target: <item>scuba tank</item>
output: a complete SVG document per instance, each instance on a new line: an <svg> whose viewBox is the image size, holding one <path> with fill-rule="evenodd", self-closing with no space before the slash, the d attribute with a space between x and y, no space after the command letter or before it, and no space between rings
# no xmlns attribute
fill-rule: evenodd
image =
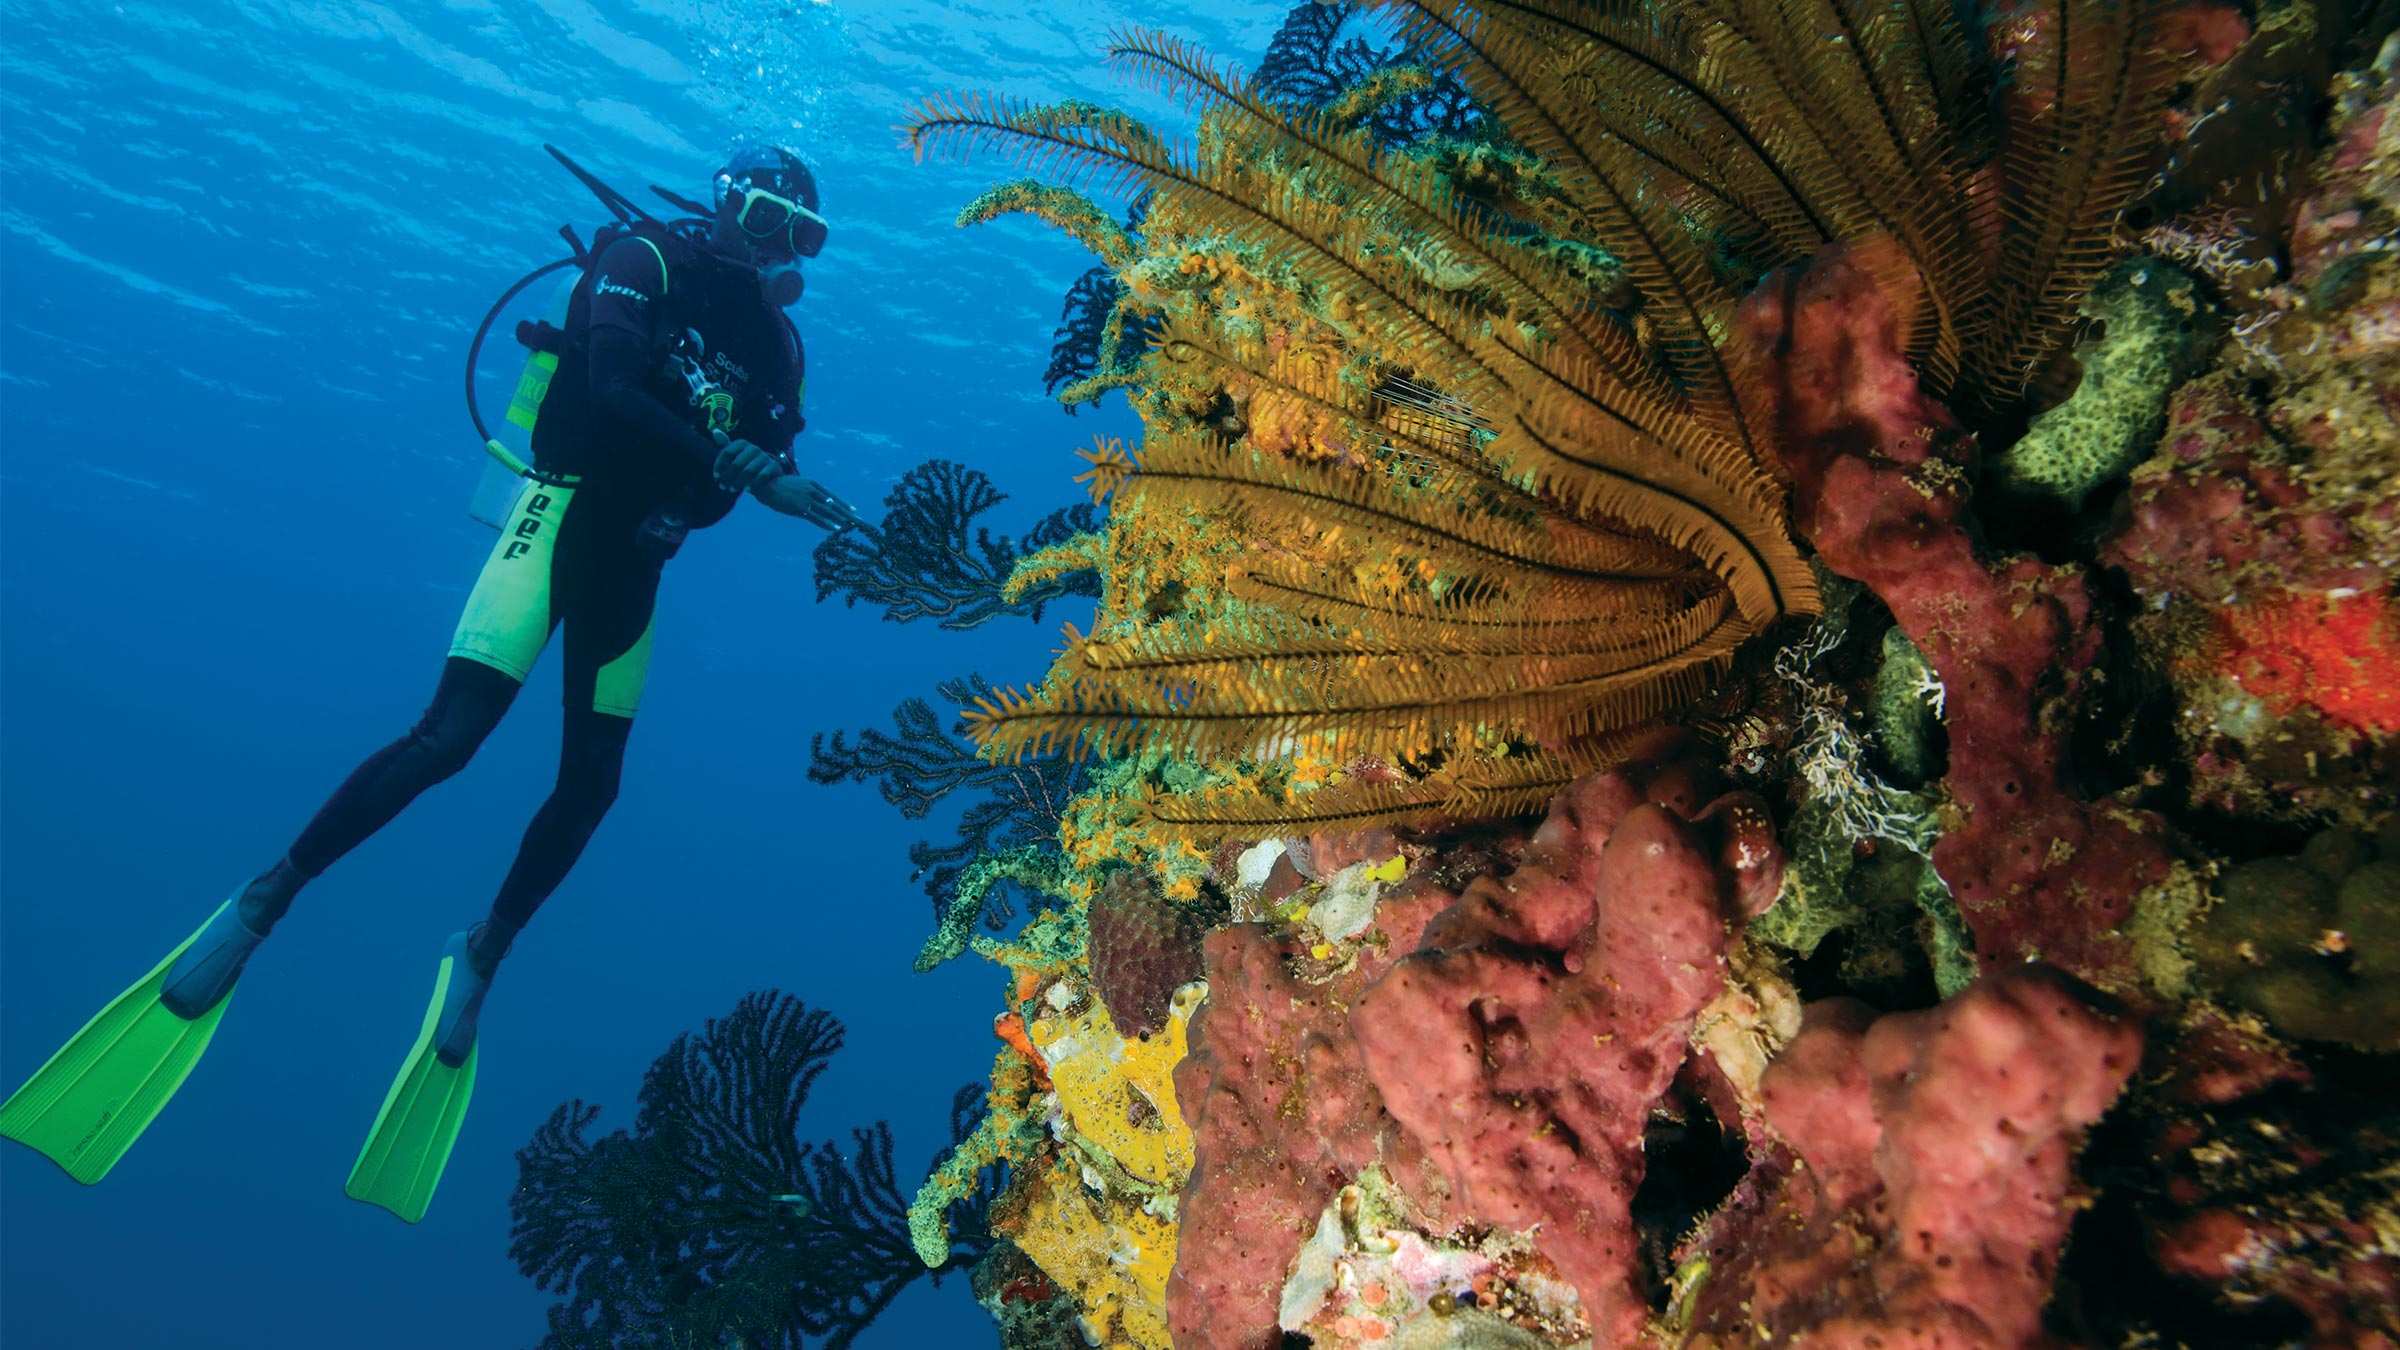
<svg viewBox="0 0 2400 1350"><path fill-rule="evenodd" d="M486 456L468 511L472 518L495 529L505 529L524 478L533 476L532 432L560 359L556 342L524 341L542 330L539 324L521 324L519 338L529 348L497 431L488 431L477 418L478 431L484 433ZM541 324L554 334L562 330L581 273L574 271L556 281L550 301L541 309ZM470 347L469 374L470 401L480 341ZM504 307L523 288L514 288L499 303Z"/></svg>
<svg viewBox="0 0 2400 1350"><path fill-rule="evenodd" d="M469 515L494 529L504 528L522 479L559 482L535 467L531 436L557 367L568 310L575 293L607 247L629 232L665 236L707 229L706 210L696 202L654 185L651 190L685 216L665 223L587 171L554 146L542 147L579 180L615 218L600 228L587 248L568 225L558 231L569 247L569 255L540 265L511 284L491 306L475 331L468 348L464 378L466 410L488 457L470 502ZM518 322L515 337L529 350L504 414L504 430L497 433L487 424L478 401L477 378L483 346L503 311L537 282L564 272L542 320Z"/></svg>

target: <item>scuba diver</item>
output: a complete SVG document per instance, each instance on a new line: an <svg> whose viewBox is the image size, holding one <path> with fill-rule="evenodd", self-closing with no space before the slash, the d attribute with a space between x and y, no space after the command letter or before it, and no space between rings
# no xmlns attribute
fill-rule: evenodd
<svg viewBox="0 0 2400 1350"><path fill-rule="evenodd" d="M565 711L558 773L484 919L447 939L422 1027L349 1178L348 1193L414 1221L422 1217L461 1125L475 1075L478 1015L496 971L520 932L573 866L613 801L651 650L652 615L663 568L689 532L721 521L745 492L775 511L833 530L865 526L847 506L795 470L790 446L802 426L803 348L785 310L802 295L801 261L818 254L828 235L812 173L786 149L744 148L714 176L712 207L656 190L692 218L663 224L558 154L617 217L586 248L562 230L576 254L534 274L580 265L561 326L519 324L540 374L519 422L533 433L527 479L465 605L429 706L409 732L369 756L336 790L279 859L228 898L194 934L96 1016L0 1108L0 1133L41 1150L83 1183L99 1181L151 1123L206 1049L245 965L309 882L466 764L508 710L553 631L563 627Z"/></svg>

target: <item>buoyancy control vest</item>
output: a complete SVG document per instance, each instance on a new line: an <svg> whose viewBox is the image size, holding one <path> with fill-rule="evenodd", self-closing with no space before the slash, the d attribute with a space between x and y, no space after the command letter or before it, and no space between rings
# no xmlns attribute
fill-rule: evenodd
<svg viewBox="0 0 2400 1350"><path fill-rule="evenodd" d="M585 186L613 217L594 231L588 246L568 224L558 230L569 249L568 255L537 266L509 286L490 307L469 343L464 379L466 406L475 431L491 460L474 514L488 522L506 506L483 507L513 495L515 478L571 484L573 477L544 470L532 451L533 434L561 358L587 312L599 261L612 246L629 237L642 240L657 256L666 280L703 245L711 229L708 210L699 203L654 184L650 190L683 215L661 220L594 176L553 145L543 148ZM484 344L498 318L517 298L542 280L563 274L562 280L543 317L519 321L513 334L528 353L502 418L505 430L497 431L485 420L477 399L476 378ZM690 390L693 406L712 427L730 415L730 398L697 382ZM776 311L793 354L799 351L799 337L788 316ZM661 362L670 361L669 341L658 352ZM660 328L670 335L682 329L668 322Z"/></svg>

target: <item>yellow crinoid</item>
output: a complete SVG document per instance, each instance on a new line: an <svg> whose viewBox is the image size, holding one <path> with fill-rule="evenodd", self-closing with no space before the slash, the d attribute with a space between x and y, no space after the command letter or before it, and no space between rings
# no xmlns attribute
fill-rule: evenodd
<svg viewBox="0 0 2400 1350"><path fill-rule="evenodd" d="M1110 43L1120 64L1205 108L1195 145L1178 149L1128 117L1084 103L1029 108L977 95L928 101L907 130L919 153L991 148L1056 177L1153 194L1140 241L1110 262L1154 329L1132 393L1147 426L1138 469L1114 494L1101 613L1036 690L1006 692L968 715L988 754L1163 748L1214 762L1273 763L1304 751L1346 766L1342 782L1303 791L1234 773L1225 789L1152 804L1155 822L1191 835L1520 809L1607 759L1632 731L1718 698L1737 647L1784 618L1815 611L1816 585L1787 522L1771 394L1720 346L1733 305L1760 275L1842 239L1885 238L1921 279L1908 352L1929 389L1969 407L2015 398L2107 254L2108 225L2141 179L2140 145L2161 84L2146 0L2060 0L2025 7L2004 132L1986 126L1993 70L1968 44L1947 0L1705 0L1668 4L1419 1L1390 7L1418 46L1448 65L1489 111L1495 133L1483 148L1390 149L1359 125L1369 88L1322 110L1287 109L1174 39L1135 31ZM1513 199L1491 187L1540 181Z"/></svg>

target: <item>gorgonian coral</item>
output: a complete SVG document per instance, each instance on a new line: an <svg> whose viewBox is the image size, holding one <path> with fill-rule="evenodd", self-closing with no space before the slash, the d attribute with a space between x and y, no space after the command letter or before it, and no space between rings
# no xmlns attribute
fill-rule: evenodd
<svg viewBox="0 0 2400 1350"><path fill-rule="evenodd" d="M904 623L929 618L946 630L967 630L1006 613L1038 620L1046 603L1066 596L1094 594L1095 583L1087 572L1055 572L1041 584L1004 597L1002 592L1019 557L1055 546L1096 527L1090 506L1078 504L1053 512L1020 537L996 536L976 519L1007 499L982 472L953 462L935 460L912 468L885 498L886 513L878 527L830 533L817 547L814 557L818 600L839 594L847 605L863 601L883 607L885 619Z"/></svg>
<svg viewBox="0 0 2400 1350"><path fill-rule="evenodd" d="M1084 781L1084 766L1061 755L1039 756L1004 764L981 759L961 727L952 725L923 698L909 698L895 708L893 733L869 728L850 737L841 732L812 735L808 776L818 784L875 781L881 796L910 820L922 819L945 801L964 801L955 840L947 844L921 840L909 845L912 879L922 881L938 920L950 912L965 874L979 859L996 858L1055 839L1061 813ZM1013 912L1005 889L988 883L978 889L974 916L996 928ZM990 695L990 686L977 675L941 682L935 690L953 708Z"/></svg>
<svg viewBox="0 0 2400 1350"><path fill-rule="evenodd" d="M1128 382L1141 357L1157 336L1157 316L1143 305L1126 303L1128 292L1111 267L1105 264L1089 269L1071 287L1063 303L1060 324L1055 332L1050 362L1044 373L1044 387L1072 414L1078 406L1095 405L1108 389ZM1136 240L1149 204L1147 196L1137 196L1127 209L1122 228L1129 240Z"/></svg>
<svg viewBox="0 0 2400 1350"><path fill-rule="evenodd" d="M1109 268L1097 265L1080 276L1065 295L1049 363L1043 374L1044 391L1056 395L1063 384L1089 396L1060 399L1070 415L1080 406L1095 405L1102 390L1092 389L1087 382L1103 368L1101 350L1107 339L1108 324L1125 291ZM1132 363L1123 359L1108 362L1108 373L1117 373Z"/></svg>
<svg viewBox="0 0 2400 1350"><path fill-rule="evenodd" d="M745 997L731 1013L677 1039L647 1071L633 1128L586 1138L600 1108L575 1100L559 1107L518 1154L520 1178L512 1199L511 1259L541 1288L565 1296L550 1311L544 1350L620 1350L641 1346L846 1347L915 1279L971 1264L986 1243L982 1214L991 1189L972 1190L948 1215L955 1247L947 1265L929 1272L911 1246L886 1123L852 1130L850 1147L802 1138L800 1117L814 1083L844 1042L841 1021L790 996L763 991ZM968 1086L954 1098L953 1139L965 1139L978 1123L983 1092Z"/></svg>
<svg viewBox="0 0 2400 1350"><path fill-rule="evenodd" d="M1354 31L1360 6L1348 3L1311 3L1294 6L1271 42L1253 77L1257 88L1268 99L1298 111L1333 111L1357 121L1383 146L1401 146L1428 136L1459 137L1479 129L1486 119L1458 74L1440 63L1435 53L1416 43L1402 41L1380 46Z"/></svg>

